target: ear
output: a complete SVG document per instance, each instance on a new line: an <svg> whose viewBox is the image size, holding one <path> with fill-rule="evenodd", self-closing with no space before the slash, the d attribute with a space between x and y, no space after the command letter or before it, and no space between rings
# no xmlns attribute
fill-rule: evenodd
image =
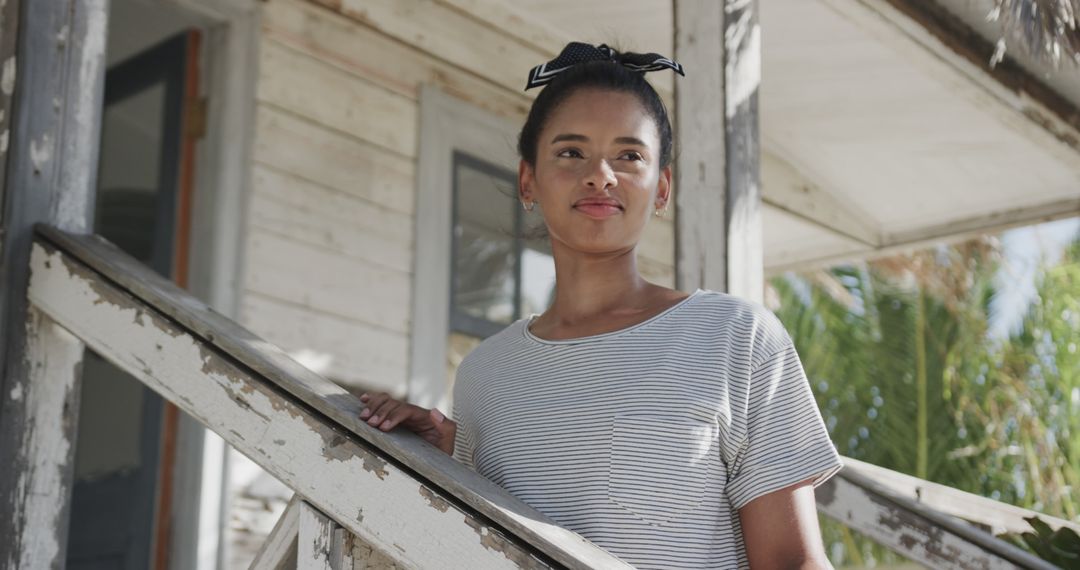
<svg viewBox="0 0 1080 570"><path fill-rule="evenodd" d="M670 165L661 169L658 184L655 205L658 210L662 209L667 205L671 198L672 188L672 170Z"/></svg>
<svg viewBox="0 0 1080 570"><path fill-rule="evenodd" d="M518 186L519 200L525 202L530 202L535 201L534 191L535 189L535 175L533 166L524 160L520 160L519 165L519 179Z"/></svg>

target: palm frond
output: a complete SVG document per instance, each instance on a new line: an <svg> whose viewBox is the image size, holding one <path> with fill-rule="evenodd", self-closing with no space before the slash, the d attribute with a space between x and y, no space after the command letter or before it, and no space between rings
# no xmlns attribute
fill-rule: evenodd
<svg viewBox="0 0 1080 570"><path fill-rule="evenodd" d="M991 67L1003 59L1008 43L1016 45L1039 63L1051 63L1056 70L1064 59L1075 65L1080 65L1080 0L995 0L995 5L986 18L990 21L999 21L1002 26L1002 37L998 42L996 51L991 61Z"/></svg>

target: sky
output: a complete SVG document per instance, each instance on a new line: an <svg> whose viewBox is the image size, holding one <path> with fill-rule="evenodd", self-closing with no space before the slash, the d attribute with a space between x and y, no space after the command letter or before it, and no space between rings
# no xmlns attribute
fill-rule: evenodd
<svg viewBox="0 0 1080 570"><path fill-rule="evenodd" d="M999 293L991 300L989 337L997 339L1006 338L1010 332L1018 332L1025 314L1036 295L1036 278L1041 263L1054 264L1060 261L1066 247L1080 235L1080 218L1071 218L1037 225L1024 227L1004 232L1001 237L1004 262L994 280Z"/></svg>

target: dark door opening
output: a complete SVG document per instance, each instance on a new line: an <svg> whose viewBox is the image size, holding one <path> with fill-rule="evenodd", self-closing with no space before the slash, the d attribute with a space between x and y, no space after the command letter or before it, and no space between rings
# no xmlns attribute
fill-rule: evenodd
<svg viewBox="0 0 1080 570"><path fill-rule="evenodd" d="M185 285L192 172L193 133L187 128L197 92L199 32L192 30L178 34L109 68L106 79L94 231L162 274ZM165 568L171 505L171 482L177 411L153 392L89 350L84 361L67 566L79 569L122 569Z"/></svg>

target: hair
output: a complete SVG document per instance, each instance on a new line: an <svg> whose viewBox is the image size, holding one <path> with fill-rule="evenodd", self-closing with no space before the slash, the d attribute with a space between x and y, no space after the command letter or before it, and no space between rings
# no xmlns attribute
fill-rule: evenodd
<svg viewBox="0 0 1080 570"><path fill-rule="evenodd" d="M672 159L672 128L665 105L655 90L644 77L643 73L632 70L619 63L620 56L616 51L615 60L597 60L576 65L558 74L540 93L534 101L519 136L518 151L522 159L535 167L540 134L552 112L571 95L583 89L599 89L634 94L656 124L660 143L660 168L670 166Z"/></svg>

